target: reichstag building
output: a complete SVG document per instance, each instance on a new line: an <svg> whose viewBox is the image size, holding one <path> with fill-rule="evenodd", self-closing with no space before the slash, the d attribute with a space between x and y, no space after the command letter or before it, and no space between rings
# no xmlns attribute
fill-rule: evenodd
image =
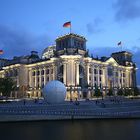
<svg viewBox="0 0 140 140"><path fill-rule="evenodd" d="M32 51L30 55L18 57L14 57L12 60L4 59L0 59L0 77L10 77L16 82L18 90L11 92L11 97L19 97L38 98L42 96L42 89L47 82L54 80L58 80L64 83L67 89L67 94L66 99L72 99L91 98L95 88L98 88L105 95L109 89L113 89L114 93L116 93L118 89L123 88L132 88L136 87L136 66L134 62L133 64L132 57L132 53L125 51L116 52L112 53L110 57L95 58L92 56L90 56L88 51L86 48L86 38L82 36L75 34L71 33L63 36L58 37L55 41L56 41L56 45L50 46L45 49L44 50L40 59L36 51Z"/></svg>

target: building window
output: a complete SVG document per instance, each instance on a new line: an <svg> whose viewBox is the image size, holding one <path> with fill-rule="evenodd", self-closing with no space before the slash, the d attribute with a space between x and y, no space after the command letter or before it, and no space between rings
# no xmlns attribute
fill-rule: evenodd
<svg viewBox="0 0 140 140"><path fill-rule="evenodd" d="M12 78L13 74L13 71L10 71L10 75Z"/></svg>
<svg viewBox="0 0 140 140"><path fill-rule="evenodd" d="M102 70L99 70L99 74L102 75L103 71L102 73Z"/></svg>
<svg viewBox="0 0 140 140"><path fill-rule="evenodd" d="M60 72L59 73L63 74L63 65L61 65L60 68Z"/></svg>
<svg viewBox="0 0 140 140"><path fill-rule="evenodd" d="M97 88L97 84L95 82L94 87Z"/></svg>
<svg viewBox="0 0 140 140"><path fill-rule="evenodd" d="M109 76L113 76L113 69L109 67L108 70L108 74Z"/></svg>
<svg viewBox="0 0 140 140"><path fill-rule="evenodd" d="M74 46L76 46L76 41L74 41Z"/></svg>
<svg viewBox="0 0 140 140"><path fill-rule="evenodd" d="M80 74L84 72L84 70L82 66L80 64L79 67L79 72Z"/></svg>
<svg viewBox="0 0 140 140"><path fill-rule="evenodd" d="M49 74L49 69L47 69L46 72L46 74Z"/></svg>
<svg viewBox="0 0 140 140"><path fill-rule="evenodd" d="M102 78L100 76L100 81L102 81Z"/></svg>
<svg viewBox="0 0 140 140"><path fill-rule="evenodd" d="M33 71L32 74L32 76L35 76L35 71Z"/></svg>
<svg viewBox="0 0 140 140"><path fill-rule="evenodd" d="M39 88L40 87L38 83L37 88Z"/></svg>
<svg viewBox="0 0 140 140"><path fill-rule="evenodd" d="M116 72L116 77L118 77L118 72Z"/></svg>
<svg viewBox="0 0 140 140"><path fill-rule="evenodd" d="M42 70L41 73L41 75L44 75L44 70Z"/></svg>
<svg viewBox="0 0 140 140"><path fill-rule="evenodd" d="M8 72L5 72L5 77L9 76L8 75Z"/></svg>
<svg viewBox="0 0 140 140"><path fill-rule="evenodd" d="M123 77L125 77L125 73L123 73Z"/></svg>
<svg viewBox="0 0 140 140"><path fill-rule="evenodd" d="M49 77L48 76L46 80L49 81Z"/></svg>
<svg viewBox="0 0 140 140"><path fill-rule="evenodd" d="M89 76L89 81L91 81L91 76Z"/></svg>
<svg viewBox="0 0 140 140"><path fill-rule="evenodd" d="M90 67L89 69L89 73L92 73L92 69Z"/></svg>
<svg viewBox="0 0 140 140"><path fill-rule="evenodd" d="M14 72L14 76L18 76L18 73L17 68Z"/></svg>
<svg viewBox="0 0 140 140"><path fill-rule="evenodd" d="M94 69L94 74L97 74L97 69Z"/></svg>
<svg viewBox="0 0 140 140"><path fill-rule="evenodd" d="M38 76L37 81L39 82L40 81Z"/></svg>
<svg viewBox="0 0 140 140"><path fill-rule="evenodd" d="M40 75L40 71L38 69L37 74L38 75Z"/></svg>
<svg viewBox="0 0 140 140"><path fill-rule="evenodd" d="M98 78L94 77L94 81L98 80L96 79Z"/></svg>
<svg viewBox="0 0 140 140"><path fill-rule="evenodd" d="M42 82L44 82L44 77L42 77Z"/></svg>

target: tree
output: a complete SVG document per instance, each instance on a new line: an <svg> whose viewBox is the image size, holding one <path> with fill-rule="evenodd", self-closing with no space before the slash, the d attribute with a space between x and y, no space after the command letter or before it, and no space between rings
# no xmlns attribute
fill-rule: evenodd
<svg viewBox="0 0 140 140"><path fill-rule="evenodd" d="M135 86L133 95L136 96L140 94L140 92L138 88L136 87Z"/></svg>
<svg viewBox="0 0 140 140"><path fill-rule="evenodd" d="M15 90L16 86L15 82L10 78L0 78L0 92L1 92L3 96L5 96L9 97L11 92L11 91Z"/></svg>
<svg viewBox="0 0 140 140"><path fill-rule="evenodd" d="M123 90L121 89L119 89L117 93L117 95L122 96L123 94Z"/></svg>
<svg viewBox="0 0 140 140"><path fill-rule="evenodd" d="M110 88L107 94L108 96L112 96L113 94L112 88L111 90Z"/></svg>
<svg viewBox="0 0 140 140"><path fill-rule="evenodd" d="M100 89L97 88L99 87L95 87L95 94L94 94L97 98L103 94L101 92Z"/></svg>
<svg viewBox="0 0 140 140"><path fill-rule="evenodd" d="M124 96L128 96L132 95L132 90L130 89L125 89L124 92Z"/></svg>

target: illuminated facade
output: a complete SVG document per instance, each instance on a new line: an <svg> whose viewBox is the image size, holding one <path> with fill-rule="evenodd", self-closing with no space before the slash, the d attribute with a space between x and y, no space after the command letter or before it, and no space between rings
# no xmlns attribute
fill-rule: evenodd
<svg viewBox="0 0 140 140"><path fill-rule="evenodd" d="M25 96L32 97L42 97L42 89L47 82L51 80L59 80L64 83L67 88L67 99L74 98L91 98L93 92L95 88L99 88L106 95L107 90L111 88L116 93L118 89L123 88L132 88L136 87L136 67L132 60L132 53L124 51L120 52L112 53L111 57L107 58L107 57L96 58L90 57L88 52L86 49L86 39L82 36L71 33L57 38L56 41L56 46L51 51L51 55L48 55L48 49L43 50L42 59L36 59L36 61L29 61L25 63L21 63L11 64L3 67L0 71L0 77L9 77L13 78L16 82L19 89L18 93L12 93L17 97ZM47 54L47 57L44 55Z"/></svg>

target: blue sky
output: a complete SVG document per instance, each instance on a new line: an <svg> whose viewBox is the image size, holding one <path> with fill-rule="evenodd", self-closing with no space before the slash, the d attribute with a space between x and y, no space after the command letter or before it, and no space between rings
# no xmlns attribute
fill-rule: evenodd
<svg viewBox="0 0 140 140"><path fill-rule="evenodd" d="M0 0L0 49L3 49L5 53L1 57L6 57L10 58L16 55L24 55L29 54L31 50L36 50L40 52L49 45L56 43L54 41L56 37L65 34L69 32L69 29L62 27L63 23L67 21L72 21L72 32L85 36L88 40L87 47L93 54L95 56L109 55L111 53L115 51L119 51L122 49L116 45L120 41L122 41L123 49L131 51L134 55L134 59L137 63L138 67L140 66L140 60L139 56L140 50L140 0L72 0L68 1L64 0L50 0L52 1L44 0ZM138 70L138 76L140 75L140 70ZM140 84L140 78L138 77L138 80Z"/></svg>

